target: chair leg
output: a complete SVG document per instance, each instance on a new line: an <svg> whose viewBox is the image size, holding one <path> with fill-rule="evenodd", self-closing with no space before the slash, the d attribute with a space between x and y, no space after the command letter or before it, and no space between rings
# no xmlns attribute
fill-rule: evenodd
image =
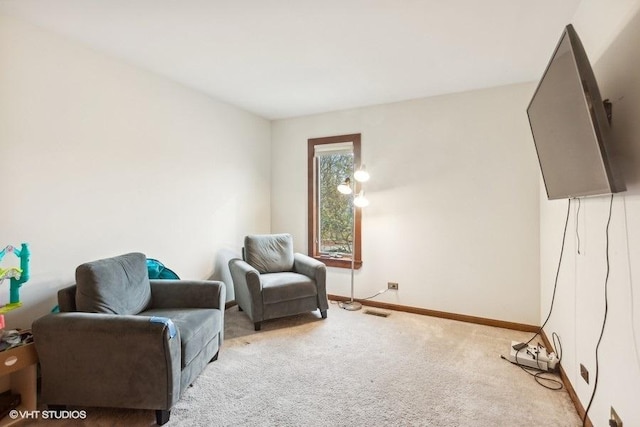
<svg viewBox="0 0 640 427"><path fill-rule="evenodd" d="M158 425L162 425L166 424L169 420L170 416L170 410L156 410L156 422Z"/></svg>
<svg viewBox="0 0 640 427"><path fill-rule="evenodd" d="M219 355L219 350L213 357L210 361L210 363L215 361L217 360Z"/></svg>
<svg viewBox="0 0 640 427"><path fill-rule="evenodd" d="M327 310L321 310L320 313L321 313L321 317L324 319L328 318L327 317Z"/></svg>
<svg viewBox="0 0 640 427"><path fill-rule="evenodd" d="M255 322L254 325L254 330L256 331L260 331L261 329L261 322Z"/></svg>

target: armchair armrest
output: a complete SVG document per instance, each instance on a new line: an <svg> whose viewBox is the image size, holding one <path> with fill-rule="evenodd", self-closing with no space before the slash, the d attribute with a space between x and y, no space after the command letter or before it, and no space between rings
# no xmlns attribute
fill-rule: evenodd
<svg viewBox="0 0 640 427"><path fill-rule="evenodd" d="M262 286L260 280L260 273L245 261L238 258L234 258L229 261L229 267L233 282L235 294L235 299L238 304L248 315L255 323L263 320L263 312L261 290Z"/></svg>
<svg viewBox="0 0 640 427"><path fill-rule="evenodd" d="M326 268L325 264L318 260L303 254L299 253L294 253L294 270L298 273L306 275L308 277L317 281L322 280L326 281Z"/></svg>
<svg viewBox="0 0 640 427"><path fill-rule="evenodd" d="M176 403L180 396L181 351L179 330L172 338L168 326L162 323L155 323L145 316L86 313L68 313L50 314L36 320L32 326L36 349L39 355L42 372L42 398L45 403L65 405L69 402L80 405L155 409L168 410ZM100 378L99 386L94 384L96 376ZM130 390L130 384L136 384L136 390Z"/></svg>
<svg viewBox="0 0 640 427"><path fill-rule="evenodd" d="M300 253L294 253L294 271L304 275L314 280L317 288L318 301L318 305L321 311L328 309L328 303L326 295L326 265L320 261Z"/></svg>
<svg viewBox="0 0 640 427"><path fill-rule="evenodd" d="M172 280L150 280L151 288L152 308L215 308L224 311L226 299L226 287L224 283L219 281Z"/></svg>

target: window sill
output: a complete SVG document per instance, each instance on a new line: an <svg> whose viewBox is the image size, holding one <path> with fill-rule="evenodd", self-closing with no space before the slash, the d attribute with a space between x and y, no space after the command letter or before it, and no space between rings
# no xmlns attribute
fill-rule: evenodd
<svg viewBox="0 0 640 427"><path fill-rule="evenodd" d="M351 258L336 258L325 256L314 256L313 258L322 262L328 267L332 267L341 268L351 269L352 263ZM360 269L362 265L362 260L355 260L354 265L354 269Z"/></svg>

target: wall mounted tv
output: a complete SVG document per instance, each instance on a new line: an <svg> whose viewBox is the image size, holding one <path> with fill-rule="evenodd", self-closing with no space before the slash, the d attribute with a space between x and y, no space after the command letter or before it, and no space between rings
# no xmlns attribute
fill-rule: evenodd
<svg viewBox="0 0 640 427"><path fill-rule="evenodd" d="M528 107L527 112L546 189L548 200L610 194L626 190L623 184L620 180L612 163L610 130L606 110L601 97L594 74L583 46L572 25L567 25Z"/></svg>

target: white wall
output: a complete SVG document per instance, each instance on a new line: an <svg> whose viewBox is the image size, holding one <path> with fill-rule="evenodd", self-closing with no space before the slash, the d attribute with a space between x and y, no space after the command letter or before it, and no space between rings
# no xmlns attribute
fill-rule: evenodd
<svg viewBox="0 0 640 427"><path fill-rule="evenodd" d="M609 98L613 103L612 128L616 151L621 155L621 164L628 191L614 197L610 230L610 274L608 284L608 320L599 352L599 376L597 392L589 415L595 426L607 426L612 405L625 425L640 425L640 408L637 403L640 392L640 219L640 78L640 16L637 12L640 1L621 1L589 0L583 2L574 19L574 25L592 61L603 98ZM595 348L601 329L605 306L606 250L606 227L610 198L606 196L583 199L579 214L577 202L572 202L566 246L552 316L546 330L547 336L556 331L562 340L563 357L562 364L584 406L588 404L593 388L596 371ZM541 311L543 318L548 312L558 260L567 206L567 200L548 202L542 188L541 193ZM580 376L580 362L590 371L590 385L586 384Z"/></svg>
<svg viewBox="0 0 640 427"><path fill-rule="evenodd" d="M138 250L162 261L184 278L204 279L212 275L231 283L224 271L227 258L237 253L247 232L269 232L270 222L270 122L219 102L163 78L98 53L66 39L13 19L0 16L0 196L0 246L29 242L31 246L31 280L22 286L21 297L25 306L6 315L10 327L29 327L32 320L54 307L56 289L72 283L75 267L82 262ZM0 287L0 304L8 302L8 280ZM12 254L4 258L3 268L18 262Z"/></svg>
<svg viewBox="0 0 640 427"><path fill-rule="evenodd" d="M537 161L524 109L534 89L532 83L410 101L319 115L275 121L272 127L272 232L292 232L298 251L307 252L307 183L306 158L308 138L362 132L362 156L372 177L365 190L372 204L363 212L363 268L356 273L356 297L369 296L386 287L389 280L399 282L399 291L386 293L375 300L430 309L530 324L539 324L539 261L538 182ZM349 296L350 270L329 268L328 293Z"/></svg>

